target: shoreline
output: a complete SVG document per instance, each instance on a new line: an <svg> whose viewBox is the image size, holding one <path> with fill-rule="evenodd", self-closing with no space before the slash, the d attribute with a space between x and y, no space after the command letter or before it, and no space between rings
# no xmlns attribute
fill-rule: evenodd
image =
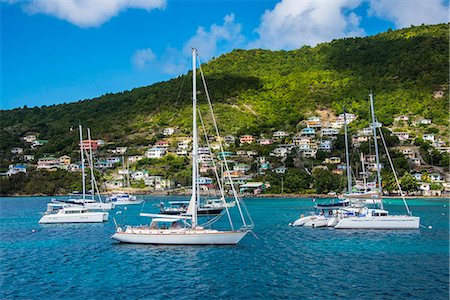
<svg viewBox="0 0 450 300"><path fill-rule="evenodd" d="M325 194L261 194L257 195L249 194L241 195L242 198L281 198L311 198L328 199L337 198L338 194L334 196ZM172 193L169 191L162 191L142 192L133 193L139 196L166 196L170 197L175 196L190 196L190 193ZM58 194L54 195L38 194L32 194L28 195L20 194L14 194L12 195L0 195L1 198L5 197L51 197L70 196L67 194ZM450 202L450 195L443 195L439 196L405 196L405 199L449 199ZM397 195L387 196L383 196L383 198L392 199L402 199L402 197ZM102 197L103 196L111 195L111 191L110 193L101 193Z"/></svg>

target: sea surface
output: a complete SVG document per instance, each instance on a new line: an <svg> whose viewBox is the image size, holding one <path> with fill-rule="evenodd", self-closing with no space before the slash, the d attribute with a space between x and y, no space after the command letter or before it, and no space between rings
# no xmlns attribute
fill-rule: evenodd
<svg viewBox="0 0 450 300"><path fill-rule="evenodd" d="M294 228L287 226L301 215L310 211L313 205L311 199L287 198L246 198L245 202L255 222L254 232L257 238L249 234L236 246L159 246L120 244L110 238L114 231L114 217L119 224L147 224L149 219L137 216L141 212L158 212L154 204L164 200L179 200L187 198L172 197L168 198L144 196L146 204L117 209L111 212L109 222L101 224L57 225L39 225L38 221L45 210L50 197L13 197L0 199L0 299L219 299L395 299L449 299L449 199L427 199L407 200L414 215L420 216L424 229L408 231L356 231L328 229ZM405 212L401 200L387 200L385 206L393 214ZM224 227L228 219L222 218L216 226Z"/></svg>

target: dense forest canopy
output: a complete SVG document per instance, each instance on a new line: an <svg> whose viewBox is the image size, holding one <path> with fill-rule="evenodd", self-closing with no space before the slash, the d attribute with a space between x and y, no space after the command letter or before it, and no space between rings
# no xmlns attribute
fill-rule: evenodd
<svg viewBox="0 0 450 300"><path fill-rule="evenodd" d="M235 50L202 65L223 134L266 133L279 129L293 130L300 120L315 113L316 109L327 109L337 114L341 113L341 108L344 103L348 111L357 114L359 118L352 126L366 126L369 119L368 93L371 89L375 95L377 117L383 123L389 125L397 114L410 114L432 119L435 124L448 125L448 71L449 55L448 24L412 27L362 38L350 38L335 40L312 47L305 46L297 50L288 51L252 50ZM21 145L20 137L28 133L38 133L40 139L49 139L49 143L38 149L42 153L68 153L76 146L77 134L69 128L76 128L80 121L84 126L92 128L95 137L121 145L147 145L162 128L168 126L177 127L181 133L190 131L191 101L190 72L172 80L115 94L107 94L97 98L66 104L1 111L0 150L6 151L12 147ZM204 91L200 91L199 97L203 111L207 109ZM442 95L436 98L436 91Z"/></svg>

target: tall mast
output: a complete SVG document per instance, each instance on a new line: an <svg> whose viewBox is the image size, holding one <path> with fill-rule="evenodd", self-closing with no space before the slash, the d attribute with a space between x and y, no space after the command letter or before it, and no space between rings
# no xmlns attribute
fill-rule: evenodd
<svg viewBox="0 0 450 300"><path fill-rule="evenodd" d="M82 127L80 123L79 127L80 143L81 155L81 159L82 177L82 187L83 199L84 201L86 197L85 192L85 176L84 157L84 147L83 140Z"/></svg>
<svg viewBox="0 0 450 300"><path fill-rule="evenodd" d="M91 196L93 200L94 198L94 193L95 195L94 186L94 174L93 161L92 148L91 139L90 128L87 129L88 134L89 146L89 157L90 161L89 162L91 173Z"/></svg>
<svg viewBox="0 0 450 300"><path fill-rule="evenodd" d="M350 161L349 158L349 152L348 137L347 126L346 111L345 106L343 106L344 118L344 126L345 138L346 158L346 163L347 183L347 193L350 193L351 191L352 182L351 175Z"/></svg>
<svg viewBox="0 0 450 300"><path fill-rule="evenodd" d="M193 203L192 218L192 228L196 228L197 224L197 172L198 166L197 162L198 158L198 148L197 125L197 113L196 100L197 102L196 95L196 63L197 51L194 47L192 50L192 64L193 82L192 80L193 88L192 92L193 94L192 98L193 102L193 143L192 166L192 199Z"/></svg>
<svg viewBox="0 0 450 300"><path fill-rule="evenodd" d="M362 151L360 154L360 158L362 166L363 177L364 189L365 193L367 191L367 187L366 174L364 161L364 157Z"/></svg>
<svg viewBox="0 0 450 300"><path fill-rule="evenodd" d="M380 197L382 197L382 191L381 178L380 169L379 156L377 139L376 130L377 127L374 110L373 97L372 93L369 94L369 95L370 100L370 104L372 119L372 124L374 140L375 147L376 163L377 175L379 190ZM384 202L380 201L381 209L383 209L383 203Z"/></svg>

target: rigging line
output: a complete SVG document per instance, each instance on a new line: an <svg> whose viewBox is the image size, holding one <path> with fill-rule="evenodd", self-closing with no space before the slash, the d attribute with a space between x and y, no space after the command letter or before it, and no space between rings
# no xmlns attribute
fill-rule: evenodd
<svg viewBox="0 0 450 300"><path fill-rule="evenodd" d="M208 102L216 133L217 138L218 137L220 149L223 155L224 151L217 124L213 110L211 101L209 93L207 87L206 82L199 57L197 57L199 64L199 68ZM235 187L231 177L230 171L227 163L225 157L223 157L228 176L227 177L231 185L232 191L233 191L233 195L236 201L238 208L244 227L247 227L247 223L242 212L240 202L245 208L245 203L243 199L239 198ZM254 223L252 218L247 209L245 209L251 223L251 227L253 227Z"/></svg>
<svg viewBox="0 0 450 300"><path fill-rule="evenodd" d="M234 231L234 226L229 212L225 198L223 186L221 185L220 178L217 171L216 165L213 158L212 159L212 154L210 150L210 152L214 170L220 191L221 195L227 214L232 230ZM203 131L205 136L208 149L211 149L206 130L200 110L201 109L198 109L199 117Z"/></svg>
<svg viewBox="0 0 450 300"><path fill-rule="evenodd" d="M180 98L184 84L186 80L186 78L188 78L187 74L186 76L180 76L182 77L178 93L176 100L175 98L175 103L178 104L178 101ZM186 70L189 62L190 58L186 58L185 63L183 70Z"/></svg>
<svg viewBox="0 0 450 300"><path fill-rule="evenodd" d="M378 127L380 134L385 150L387 154L388 160L389 162L394 175L395 180L401 196L405 206L408 214L411 215L411 212L408 206L399 182L393 163L388 150L387 145L385 141L384 136L382 132L380 127L379 128Z"/></svg>

